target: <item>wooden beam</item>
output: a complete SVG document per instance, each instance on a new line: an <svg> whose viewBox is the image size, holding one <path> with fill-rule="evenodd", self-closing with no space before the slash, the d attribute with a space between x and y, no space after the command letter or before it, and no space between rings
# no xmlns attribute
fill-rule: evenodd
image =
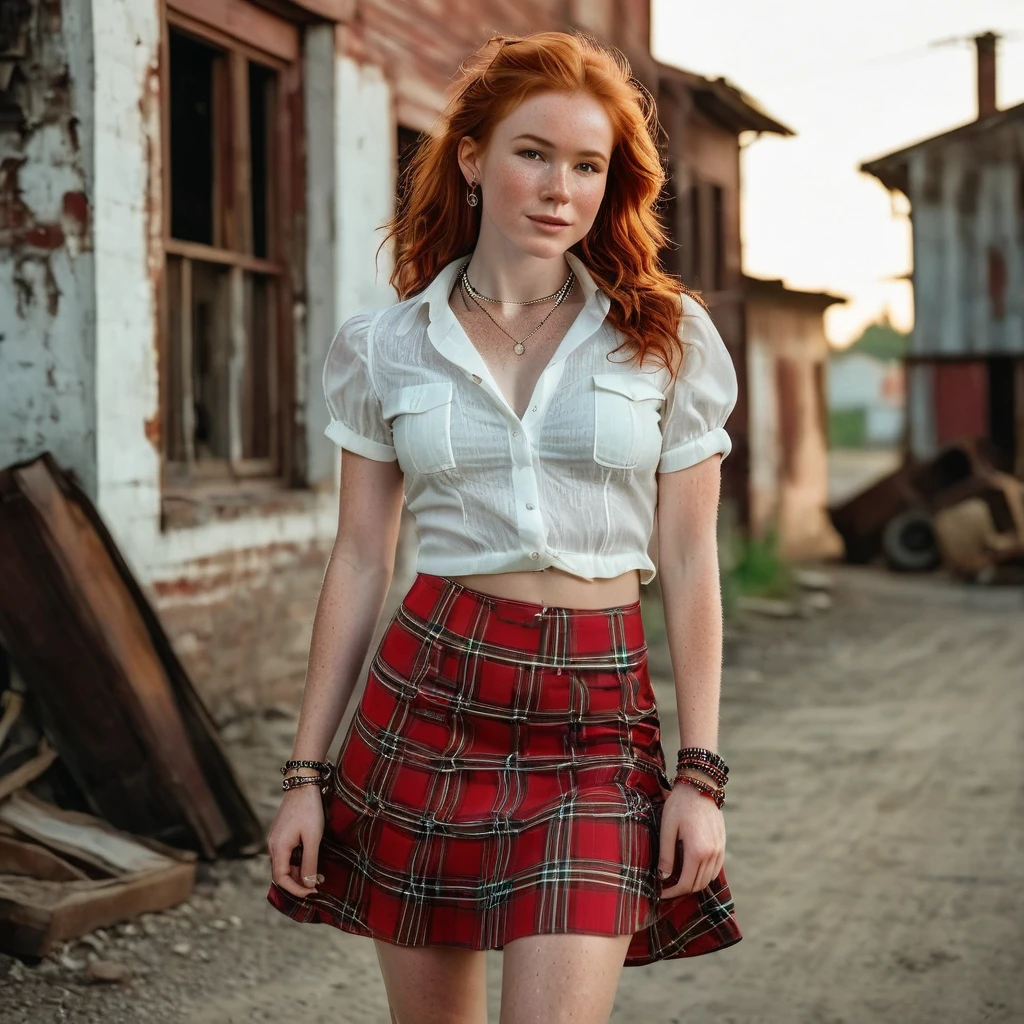
<svg viewBox="0 0 1024 1024"><path fill-rule="evenodd" d="M240 465L244 456L243 439L243 410L247 348L245 285L244 270L233 266L229 272L229 327L227 338L229 349L227 356L227 388L228 404L227 415L229 460L233 470Z"/></svg>
<svg viewBox="0 0 1024 1024"><path fill-rule="evenodd" d="M273 277L283 275L286 269L281 263L222 248L195 242L169 238L165 240L165 249L168 254L184 257L198 261L227 266L236 266L242 269Z"/></svg>
<svg viewBox="0 0 1024 1024"><path fill-rule="evenodd" d="M195 460L195 413L193 383L194 361L192 263L190 259L184 257L181 261L180 279L179 352L180 398L181 450L186 466L191 466Z"/></svg>
<svg viewBox="0 0 1024 1024"><path fill-rule="evenodd" d="M206 26L226 36L246 43L258 50L289 62L298 60L301 53L301 40L298 26L266 9L246 0L167 0L168 11L192 20L200 26Z"/></svg>

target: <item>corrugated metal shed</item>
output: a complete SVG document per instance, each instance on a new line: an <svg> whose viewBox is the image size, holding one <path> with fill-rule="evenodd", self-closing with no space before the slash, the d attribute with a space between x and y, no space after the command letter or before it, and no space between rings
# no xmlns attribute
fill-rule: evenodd
<svg viewBox="0 0 1024 1024"><path fill-rule="evenodd" d="M911 343L911 356L941 358L1024 354L1024 103L862 164L861 169L879 178L888 188L904 192L912 203L913 216L915 326Z"/></svg>

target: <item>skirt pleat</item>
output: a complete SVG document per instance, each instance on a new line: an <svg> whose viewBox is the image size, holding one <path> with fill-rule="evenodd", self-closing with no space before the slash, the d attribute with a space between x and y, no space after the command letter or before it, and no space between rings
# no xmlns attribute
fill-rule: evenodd
<svg viewBox="0 0 1024 1024"><path fill-rule="evenodd" d="M420 573L394 616L374 656L362 699L340 748L324 804L325 826L316 869L326 877L315 894L300 899L273 883L267 897L271 904L297 921L330 924L353 933L403 945L442 945L495 950L524 935L578 933L632 936L626 966L708 953L741 939L724 870L702 891L663 900L657 870L659 820L668 786L639 602L599 611L556 608L484 595L443 577Z"/></svg>

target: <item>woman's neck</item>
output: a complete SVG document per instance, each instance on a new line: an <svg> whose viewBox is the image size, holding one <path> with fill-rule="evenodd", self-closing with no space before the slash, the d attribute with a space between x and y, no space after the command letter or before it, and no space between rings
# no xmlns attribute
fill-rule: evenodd
<svg viewBox="0 0 1024 1024"><path fill-rule="evenodd" d="M490 248L477 245L467 269L468 277L473 288L492 299L508 302L524 302L557 292L565 282L570 269L563 254L547 260L518 251L514 254L499 253Z"/></svg>

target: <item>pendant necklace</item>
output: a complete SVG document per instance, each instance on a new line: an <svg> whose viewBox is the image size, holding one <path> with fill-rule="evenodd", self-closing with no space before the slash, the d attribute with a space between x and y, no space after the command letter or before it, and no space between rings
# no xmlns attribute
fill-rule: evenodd
<svg viewBox="0 0 1024 1024"><path fill-rule="evenodd" d="M460 283L465 293L488 318L494 326L513 342L513 351L517 356L525 353L525 342L530 340L545 324L570 293L575 281L575 276L571 268L566 280L558 291L542 298L522 301L511 301L507 304L522 305L531 305L546 301L554 300L553 306L537 326L524 338L518 339L497 322L482 302L502 303L504 301L487 297L476 291L468 280L467 270L469 261L463 265L460 275Z"/></svg>

